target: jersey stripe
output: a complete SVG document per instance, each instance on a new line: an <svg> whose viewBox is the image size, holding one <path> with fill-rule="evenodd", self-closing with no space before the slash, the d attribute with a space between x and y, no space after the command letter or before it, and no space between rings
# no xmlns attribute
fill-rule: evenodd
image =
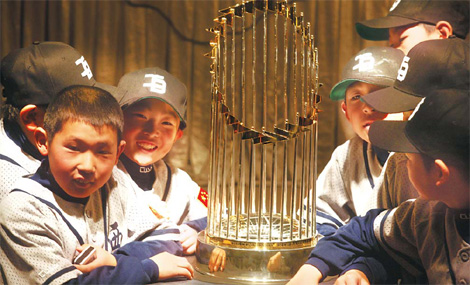
<svg viewBox="0 0 470 285"><path fill-rule="evenodd" d="M53 281L57 278L67 273L76 269L76 267L75 266L71 266L66 268L65 268L57 272L48 278L43 284L44 285L50 284Z"/></svg>
<svg viewBox="0 0 470 285"><path fill-rule="evenodd" d="M40 201L56 211L61 217L66 224L74 235L75 235L81 246L82 244L83 246L84 242L82 238L75 228L72 225L65 217L63 214L55 205L48 201L44 199L31 194L23 190L18 189L14 189L10 192L12 192L16 191L25 193L34 197Z"/></svg>

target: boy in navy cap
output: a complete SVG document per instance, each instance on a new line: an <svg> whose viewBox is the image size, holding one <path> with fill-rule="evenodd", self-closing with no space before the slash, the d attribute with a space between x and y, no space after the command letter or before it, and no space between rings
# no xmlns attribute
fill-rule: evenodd
<svg viewBox="0 0 470 285"><path fill-rule="evenodd" d="M347 223L352 217L365 214L368 210L379 207L376 193L373 187L382 183L379 176L383 165L387 159L388 153L373 147L369 141L368 133L370 125L375 121L382 120L387 117L386 113L378 112L363 102L360 98L374 91L393 85L399 66L404 54L399 50L388 47L371 47L363 50L353 57L344 67L341 81L332 88L330 98L334 100L342 100L341 107L346 117L357 135L335 149L330 160L317 179L316 189L317 193L317 230L321 235L332 235L337 228Z"/></svg>
<svg viewBox="0 0 470 285"><path fill-rule="evenodd" d="M138 185L143 191L147 197L149 206L157 217L179 225L181 243L185 254L194 254L197 238L197 233L205 228L207 223L207 192L196 184L187 173L166 163L163 159L170 151L176 141L180 139L186 126L186 86L172 75L162 69L155 67L135 71L124 75L119 82L118 91L122 96L119 101L124 113L125 123L123 137L126 142L126 146L119 162L118 167L126 172Z"/></svg>
<svg viewBox="0 0 470 285"><path fill-rule="evenodd" d="M432 39L442 39L454 36L465 39L469 29L469 1L437 0L396 0L393 4L387 16L380 18L372 19L356 23L356 29L358 33L362 38L370 40L388 40L391 47L397 48L403 50L406 55L412 47L420 42Z"/></svg>
<svg viewBox="0 0 470 285"><path fill-rule="evenodd" d="M3 95L7 99L2 109L2 117L0 123L0 201L11 189L12 184L22 176L36 171L43 157L36 148L33 136L34 132L38 127L42 127L45 110L51 99L61 90L72 85L81 85L92 86L96 83L88 64L82 55L69 45L58 42L35 42L30 46L12 51L1 60L1 82L4 88Z"/></svg>
<svg viewBox="0 0 470 285"><path fill-rule="evenodd" d="M400 267L387 267L387 272L405 269L415 283L448 284L465 284L470 282L470 269L469 265L470 245L469 144L469 102L469 91L460 89L439 89L423 99L408 121L394 122L377 122L372 125L369 135L373 143L387 150L406 153L408 160L407 166L410 180L421 195L417 200L405 202L393 210L372 210L364 217L356 217L347 225L343 227L333 236L326 237L319 241L308 261L291 281L290 284L304 284L303 281L316 284L328 275L334 275L353 267L363 272L364 276L360 282L374 282L374 276L370 268L354 266L364 256L373 256L380 259L385 263L396 262Z"/></svg>

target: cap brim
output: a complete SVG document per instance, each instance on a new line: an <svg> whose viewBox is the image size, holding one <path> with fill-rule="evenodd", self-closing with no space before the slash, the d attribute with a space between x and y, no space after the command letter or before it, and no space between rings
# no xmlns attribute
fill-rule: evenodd
<svg viewBox="0 0 470 285"><path fill-rule="evenodd" d="M370 127L368 135L371 143L375 146L385 150L403 153L419 153L419 152L408 139L405 132L405 128L407 124L407 121L375 121Z"/></svg>
<svg viewBox="0 0 470 285"><path fill-rule="evenodd" d="M329 96L331 100L339 101L340 100L344 100L345 96L346 89L353 83L359 80L355 79L346 79L348 80L344 80L336 84L332 89Z"/></svg>
<svg viewBox="0 0 470 285"><path fill-rule="evenodd" d="M413 110L422 99L422 97L413 96L402 92L398 90L393 87L386 87L388 88L381 89L361 97L362 100L377 111L385 113L395 113L408 111Z"/></svg>
<svg viewBox="0 0 470 285"><path fill-rule="evenodd" d="M418 23L418 21L411 19L395 16L385 16L385 17L367 20L360 22L355 23L357 33L363 38L368 40L379 41L384 40L388 40L389 36L389 32L388 29L390 28L409 25L413 24Z"/></svg>

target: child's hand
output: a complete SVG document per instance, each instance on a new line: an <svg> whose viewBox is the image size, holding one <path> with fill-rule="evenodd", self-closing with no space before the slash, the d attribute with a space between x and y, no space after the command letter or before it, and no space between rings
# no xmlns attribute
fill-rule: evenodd
<svg viewBox="0 0 470 285"><path fill-rule="evenodd" d="M194 254L196 249L197 240L197 236L198 234L196 230L192 228L187 225L184 224L180 226L180 241L182 245L183 249L183 254L188 255Z"/></svg>
<svg viewBox="0 0 470 285"><path fill-rule="evenodd" d="M302 285L303 284L319 284L320 279L322 278L322 274L321 273L317 268L313 266L308 264L304 264L295 275L287 284L289 285L296 284Z"/></svg>
<svg viewBox="0 0 470 285"><path fill-rule="evenodd" d="M88 273L95 269L96 268L103 266L116 266L117 263L115 257L110 253L106 251L102 248L97 246L94 246L95 250L94 258L89 262L87 264L83 265L74 264L75 267L83 273ZM77 246L77 251L80 252L86 248L89 245L85 244L78 247Z"/></svg>
<svg viewBox="0 0 470 285"><path fill-rule="evenodd" d="M186 259L186 258L173 255L167 252L163 252L152 257L150 259L154 261L158 265L159 269L159 281L175 277L179 277L182 276L188 279L192 279L194 273L194 269Z"/></svg>
<svg viewBox="0 0 470 285"><path fill-rule="evenodd" d="M219 248L214 248L214 249L211 254L208 266L211 273L212 272L217 272L220 268L220 271L223 271L225 267L226 259L226 254L224 250Z"/></svg>
<svg viewBox="0 0 470 285"><path fill-rule="evenodd" d="M341 276L336 280L335 285L348 285L346 284L363 285L370 284L369 280L363 272L359 270L353 269L354 270L349 270L347 271Z"/></svg>

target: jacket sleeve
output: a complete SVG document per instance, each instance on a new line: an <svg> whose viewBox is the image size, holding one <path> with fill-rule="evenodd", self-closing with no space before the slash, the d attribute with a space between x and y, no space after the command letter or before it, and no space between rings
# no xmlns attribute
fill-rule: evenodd
<svg viewBox="0 0 470 285"><path fill-rule="evenodd" d="M355 264L357 270L361 266L367 266L370 272L364 272L370 280L379 272L383 273L384 269L383 265L390 261L385 252L379 244L374 234L374 219L383 211L380 209L370 210L364 217L355 217L346 225L342 227L333 235L322 238L311 253L307 263L312 265L318 268L324 277L331 275L337 275L348 269L353 269ZM358 260L358 256L374 256L378 259L371 262L371 259L363 260Z"/></svg>
<svg viewBox="0 0 470 285"><path fill-rule="evenodd" d="M186 224L197 231L198 232L202 231L203 230L207 227L207 217L204 217L196 220L192 220L185 223Z"/></svg>
<svg viewBox="0 0 470 285"><path fill-rule="evenodd" d="M150 259L139 260L138 258L124 255L115 255L118 264L115 267L111 266L104 266L95 269L89 273L79 275L77 278L68 281L64 284L141 284L154 283L158 281L159 273L158 265Z"/></svg>

